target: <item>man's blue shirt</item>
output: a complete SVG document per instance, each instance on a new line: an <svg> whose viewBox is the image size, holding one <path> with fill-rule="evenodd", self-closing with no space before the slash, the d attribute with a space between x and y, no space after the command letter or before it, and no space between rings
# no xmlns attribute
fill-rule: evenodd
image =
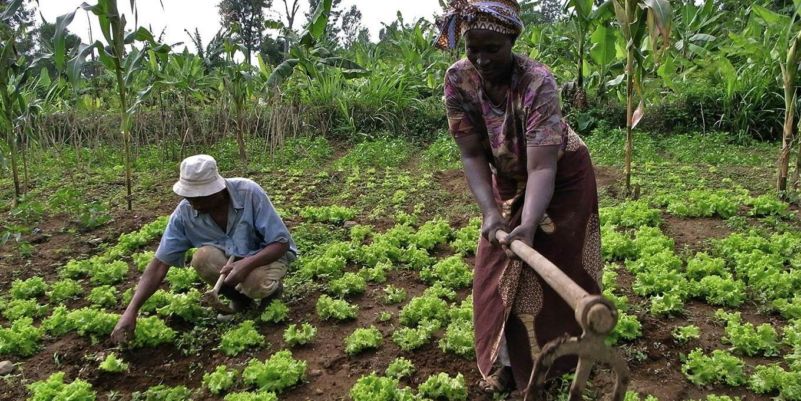
<svg viewBox="0 0 801 401"><path fill-rule="evenodd" d="M172 214L155 255L157 259L171 266L184 266L185 251L191 248L197 248L209 245L220 249L227 255L233 255L237 257L246 257L257 253L268 245L278 242L290 244L290 260L297 256L297 248L287 228L273 206L266 193L257 183L245 178L225 179L230 199L227 228L225 232L215 223L210 214L200 214L192 208L187 200L182 200Z"/></svg>

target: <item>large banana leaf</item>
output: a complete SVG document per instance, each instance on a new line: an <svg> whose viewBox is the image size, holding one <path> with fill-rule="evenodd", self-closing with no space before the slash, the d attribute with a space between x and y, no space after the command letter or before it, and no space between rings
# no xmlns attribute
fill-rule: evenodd
<svg viewBox="0 0 801 401"><path fill-rule="evenodd" d="M56 22L55 31L53 39L53 50L54 48L53 60L56 67L59 71L63 70L67 55L66 48L66 27L73 21L75 14L75 10L73 12L57 17Z"/></svg>
<svg viewBox="0 0 801 401"><path fill-rule="evenodd" d="M322 0L319 3L317 8L310 19L305 30L301 36L300 44L307 47L313 47L321 38L325 32L326 27L327 27L332 5L332 0Z"/></svg>
<svg viewBox="0 0 801 401"><path fill-rule="evenodd" d="M588 21L592 13L593 0L568 0L566 4L568 8L573 8L575 11L578 18L584 21Z"/></svg>
<svg viewBox="0 0 801 401"><path fill-rule="evenodd" d="M669 47L673 15L672 8L668 0L643 0L647 14L647 22L655 55L659 55Z"/></svg>
<svg viewBox="0 0 801 401"><path fill-rule="evenodd" d="M14 0L9 3L6 7L5 11L0 15L0 21L7 22L13 18L21 6L22 4L22 0Z"/></svg>
<svg viewBox="0 0 801 401"><path fill-rule="evenodd" d="M600 66L605 66L616 61L617 57L616 46L617 38L615 30L604 25L599 25L591 36L591 42L594 44L590 50L590 55L594 62Z"/></svg>
<svg viewBox="0 0 801 401"><path fill-rule="evenodd" d="M751 10L768 25L785 27L789 25L791 21L790 17L774 12L764 7L755 4L751 6Z"/></svg>
<svg viewBox="0 0 801 401"><path fill-rule="evenodd" d="M269 77L267 81L267 87L275 87L279 85L286 80L293 74L295 66L299 64L300 60L295 58L291 59L288 59L283 62L273 70Z"/></svg>

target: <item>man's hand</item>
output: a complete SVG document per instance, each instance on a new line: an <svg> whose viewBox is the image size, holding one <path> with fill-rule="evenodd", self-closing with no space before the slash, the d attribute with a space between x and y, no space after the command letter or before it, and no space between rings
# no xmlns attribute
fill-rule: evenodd
<svg viewBox="0 0 801 401"><path fill-rule="evenodd" d="M222 268L220 273L227 275L223 282L227 285L231 286L235 286L241 283L249 274L251 270L245 261L245 259L244 259L228 264L227 264Z"/></svg>
<svg viewBox="0 0 801 401"><path fill-rule="evenodd" d="M117 345L121 345L133 339L136 325L136 313L130 313L126 310L122 315L116 325L111 335L111 341Z"/></svg>

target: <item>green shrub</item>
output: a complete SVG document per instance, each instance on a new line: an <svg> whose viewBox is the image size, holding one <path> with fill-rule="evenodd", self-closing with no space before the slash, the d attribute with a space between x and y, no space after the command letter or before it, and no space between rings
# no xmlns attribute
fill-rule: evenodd
<svg viewBox="0 0 801 401"><path fill-rule="evenodd" d="M414 148L407 142L399 138L382 138L374 140L360 143L354 147L343 157L336 162L335 166L339 168L356 167L366 168L367 167L398 167L409 159Z"/></svg>
<svg viewBox="0 0 801 401"><path fill-rule="evenodd" d="M606 341L609 344L615 344L622 340L628 341L632 341L638 338L642 335L642 326L636 316L631 315L624 313L619 313L618 322L610 335Z"/></svg>
<svg viewBox="0 0 801 401"><path fill-rule="evenodd" d="M66 279L58 280L51 285L47 295L52 303L62 303L65 301L75 298L83 292L81 285L76 280L66 278Z"/></svg>
<svg viewBox="0 0 801 401"><path fill-rule="evenodd" d="M358 312L358 306L350 304L344 300L336 300L327 295L321 295L318 300L316 306L316 310L321 319L325 320L332 319L341 320L356 319Z"/></svg>
<svg viewBox="0 0 801 401"><path fill-rule="evenodd" d="M47 313L47 308L45 305L41 305L34 299L12 299L2 306L2 315L11 322L25 317L34 318L40 317Z"/></svg>
<svg viewBox="0 0 801 401"><path fill-rule="evenodd" d="M273 300L265 309L261 315L260 320L264 322L275 323L279 323L284 321L288 318L289 310L288 306L284 302L280 300Z"/></svg>
<svg viewBox="0 0 801 401"><path fill-rule="evenodd" d="M308 221L313 222L341 224L356 217L358 213L355 209L347 207L333 205L331 206L321 206L317 207L311 206L307 206L301 209L300 212L301 217Z"/></svg>
<svg viewBox="0 0 801 401"><path fill-rule="evenodd" d="M423 383L418 387L418 391L422 396L437 400L460 401L467 400L468 392L463 375L460 373L454 377L450 377L447 373L439 373L439 374L431 376Z"/></svg>
<svg viewBox="0 0 801 401"><path fill-rule="evenodd" d="M305 345L311 343L314 339L318 330L309 323L304 323L300 325L294 324L287 327L283 336L284 340L288 346L292 347L300 345Z"/></svg>
<svg viewBox="0 0 801 401"><path fill-rule="evenodd" d="M194 268L185 268L173 267L168 270L166 277L166 280L169 284L172 292L178 293L187 291L193 288L201 282L200 278Z"/></svg>
<svg viewBox="0 0 801 401"><path fill-rule="evenodd" d="M612 207L605 207L600 209L600 220L603 225L609 224L615 226L630 228L637 228L643 226L658 226L661 222L661 210L650 207L646 201L639 200L637 201L628 201Z"/></svg>
<svg viewBox="0 0 801 401"><path fill-rule="evenodd" d="M399 380L405 377L410 377L415 372L415 368L413 363L409 360L403 357L397 357L389 364L385 372L388 377L394 378Z"/></svg>
<svg viewBox="0 0 801 401"><path fill-rule="evenodd" d="M462 255L456 255L444 259L440 261L433 266L428 268L424 268L420 273L420 277L426 282L430 284L437 282L442 283L443 286L454 289L465 288L471 286L473 275L472 270L463 259Z"/></svg>
<svg viewBox="0 0 801 401"><path fill-rule="evenodd" d="M39 342L43 334L43 330L34 326L32 318L22 318L13 322L9 328L4 328L0 327L0 355L16 355L22 357L29 357L36 353L39 349Z"/></svg>
<svg viewBox="0 0 801 401"><path fill-rule="evenodd" d="M705 252L700 252L695 254L695 256L687 261L686 273L689 279L696 280L700 280L705 277L715 275L723 277L727 273L725 260L721 258L715 258L710 256Z"/></svg>
<svg viewBox="0 0 801 401"><path fill-rule="evenodd" d="M214 371L208 373L204 373L202 381L204 386L213 394L217 395L231 388L234 384L237 377L237 371L233 369L229 369L226 365L221 365L216 367Z"/></svg>
<svg viewBox="0 0 801 401"><path fill-rule="evenodd" d="M406 300L407 294L405 289L391 285L389 285L384 288L384 293L383 302L388 305L398 304L403 302Z"/></svg>
<svg viewBox="0 0 801 401"><path fill-rule="evenodd" d="M36 298L44 294L47 289L47 285L43 278L39 277L32 277L25 280L14 280L11 287L11 296L16 299L27 299Z"/></svg>
<svg viewBox="0 0 801 401"><path fill-rule="evenodd" d="M99 370L106 372L113 373L119 373L123 372L128 371L129 365L112 352L108 354L106 358L101 362L99 366Z"/></svg>
<svg viewBox="0 0 801 401"><path fill-rule="evenodd" d="M222 335L220 349L223 353L229 356L236 356L247 348L259 346L264 344L264 336L256 330L254 321L250 320L246 320L234 328L229 330Z"/></svg>
<svg viewBox="0 0 801 401"><path fill-rule="evenodd" d="M414 297L400 312L400 322L407 326L413 327L424 321L437 321L443 323L447 322L448 314L448 306L446 302L441 299L431 296Z"/></svg>
<svg viewBox="0 0 801 401"><path fill-rule="evenodd" d="M59 400L80 401L96 401L96 395L92 388L91 384L83 380L77 379L69 383L64 382L65 372L57 372L50 375L45 381L37 381L27 386L31 394L27 401L55 401Z"/></svg>
<svg viewBox="0 0 801 401"><path fill-rule="evenodd" d="M114 286L106 285L96 287L92 288L87 298L90 303L96 306L108 308L116 305L118 301L117 296L117 291Z"/></svg>
<svg viewBox="0 0 801 401"><path fill-rule="evenodd" d="M191 391L185 386L175 386L173 387L159 384L161 385L152 386L143 392L136 392L132 393L132 401L191 401Z"/></svg>
<svg viewBox="0 0 801 401"><path fill-rule="evenodd" d="M146 251L138 253L132 255L133 262L138 271L143 272L146 268L150 262L155 256L155 251ZM175 270L171 268L168 272L168 277L170 271Z"/></svg>
<svg viewBox="0 0 801 401"><path fill-rule="evenodd" d="M430 342L435 331L441 329L441 323L438 321L421 321L416 328L406 327L401 327L395 330L392 335L393 342L403 351L411 351L421 347Z"/></svg>
<svg viewBox="0 0 801 401"><path fill-rule="evenodd" d="M260 391L275 392L279 392L295 385L302 381L305 376L307 365L305 361L300 361L293 358L291 352L287 350L283 350L274 354L262 363L255 359L251 359L242 373L242 377L245 384L259 388Z"/></svg>
<svg viewBox="0 0 801 401"><path fill-rule="evenodd" d="M157 313L161 316L177 316L188 322L194 322L203 317L208 315L209 309L203 307L201 302L202 294L196 289L192 288L187 293L165 293L167 302L164 306L157 308Z"/></svg>
<svg viewBox="0 0 801 401"><path fill-rule="evenodd" d="M425 168L439 170L452 170L461 168L461 157L459 149L454 139L446 132L437 135L437 139L433 142L423 151L421 164Z"/></svg>
<svg viewBox="0 0 801 401"><path fill-rule="evenodd" d="M481 218L471 218L468 223L468 225L455 231L453 240L451 245L455 251L463 255L472 255L476 252L480 236Z"/></svg>
<svg viewBox="0 0 801 401"><path fill-rule="evenodd" d="M786 215L789 209L789 205L777 197L773 194L764 194L752 199L750 204L753 208L749 211L749 215L754 216L768 216L773 215L778 216L782 216Z"/></svg>
<svg viewBox="0 0 801 401"><path fill-rule="evenodd" d="M271 165L286 168L292 168L305 170L317 167L326 162L333 154L333 150L328 141L325 137L317 135L318 136L307 136L291 138L285 141L283 145L277 148L272 155Z"/></svg>
<svg viewBox="0 0 801 401"><path fill-rule="evenodd" d="M616 226L608 225L603 225L601 228L602 243L601 241L602 251L602 255L605 261L622 260L637 256L637 250L632 240L629 235L617 231Z"/></svg>
<svg viewBox="0 0 801 401"><path fill-rule="evenodd" d="M779 355L779 346L778 335L775 329L769 324L763 324L756 326L747 322L742 322L736 319L733 319L727 322L725 330L726 335L721 339L725 343L731 344L735 350L739 351L748 356L755 356L760 355L768 357Z"/></svg>
<svg viewBox="0 0 801 401"><path fill-rule="evenodd" d="M685 344L691 340L700 338L700 330L698 326L692 325L687 325L685 326L677 327L672 331L672 335L675 341L680 344Z"/></svg>
<svg viewBox="0 0 801 401"><path fill-rule="evenodd" d="M105 284L110 285L119 283L125 278L130 267L123 261L118 261L103 263L96 263L90 273L90 279L93 284Z"/></svg>
<svg viewBox="0 0 801 401"><path fill-rule="evenodd" d="M745 362L725 351L719 350L714 350L710 356L705 355L701 349L694 349L687 357L682 367L682 371L689 381L697 385L705 385L717 383L723 383L733 386L740 386L746 382L746 377L744 371Z"/></svg>
<svg viewBox="0 0 801 401"><path fill-rule="evenodd" d="M381 344L383 340L383 335L376 327L372 326L368 328L358 328L350 335L345 340L345 352L351 356L362 352L369 349L377 349Z"/></svg>
<svg viewBox="0 0 801 401"><path fill-rule="evenodd" d="M328 291L332 294L341 297L346 297L361 294L366 290L366 280L357 273L347 272L342 277L329 281Z"/></svg>
<svg viewBox="0 0 801 401"><path fill-rule="evenodd" d="M417 232L412 235L411 243L420 249L431 250L438 245L446 244L450 239L452 235L452 230L448 222L440 218L436 218L425 223L419 228Z"/></svg>
<svg viewBox="0 0 801 401"><path fill-rule="evenodd" d="M164 321L154 316L148 317L141 317L137 320L137 324L135 329L134 338L131 344L134 348L143 347L155 347L162 344L172 343L176 335L175 331L166 325Z"/></svg>
<svg viewBox="0 0 801 401"><path fill-rule="evenodd" d="M229 393L224 397L224 401L278 401L278 397L274 393L268 392L239 392L235 393Z"/></svg>
<svg viewBox="0 0 801 401"><path fill-rule="evenodd" d="M350 391L350 397L355 401L413 401L417 399L408 388L400 389L397 379L379 376L372 372L370 375L360 377Z"/></svg>
<svg viewBox="0 0 801 401"><path fill-rule="evenodd" d="M446 329L445 334L439 341L439 346L442 351L449 352L465 357L472 358L474 354L474 329L472 320L465 320L459 319L451 322Z"/></svg>

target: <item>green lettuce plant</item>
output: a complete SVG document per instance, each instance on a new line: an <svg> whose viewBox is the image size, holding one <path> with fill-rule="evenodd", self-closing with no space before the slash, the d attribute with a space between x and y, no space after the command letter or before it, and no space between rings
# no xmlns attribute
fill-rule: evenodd
<svg viewBox="0 0 801 401"><path fill-rule="evenodd" d="M317 329L309 323L304 323L299 325L297 324L289 325L284 332L283 337L286 344L291 347L308 344L313 341L317 333Z"/></svg>
<svg viewBox="0 0 801 401"><path fill-rule="evenodd" d="M291 352L287 350L283 350L274 354L268 359L262 362L252 358L242 373L242 377L245 384L258 388L260 391L273 392L280 392L299 383L304 379L307 367L306 362L294 359Z"/></svg>
<svg viewBox="0 0 801 401"><path fill-rule="evenodd" d="M248 348L260 346L264 344L264 336L257 331L255 326L255 322L251 320L246 320L236 327L229 330L221 336L220 350L225 354L229 356L236 356Z"/></svg>
<svg viewBox="0 0 801 401"><path fill-rule="evenodd" d="M352 334L345 338L345 352L351 356L355 355L369 349L375 349L379 348L383 341L383 335L375 326L371 326L368 328L357 328Z"/></svg>

